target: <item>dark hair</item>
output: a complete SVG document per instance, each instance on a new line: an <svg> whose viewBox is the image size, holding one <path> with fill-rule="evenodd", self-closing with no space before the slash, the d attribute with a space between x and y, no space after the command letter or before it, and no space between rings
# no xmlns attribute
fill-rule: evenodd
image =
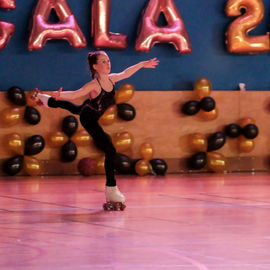
<svg viewBox="0 0 270 270"><path fill-rule="evenodd" d="M96 75L96 71L93 66L95 64L97 64L98 56L100 55L104 55L105 53L105 55L107 54L103 51L94 51L96 52L92 52L88 53L88 58L87 56L89 67L91 74L92 79L94 79Z"/></svg>

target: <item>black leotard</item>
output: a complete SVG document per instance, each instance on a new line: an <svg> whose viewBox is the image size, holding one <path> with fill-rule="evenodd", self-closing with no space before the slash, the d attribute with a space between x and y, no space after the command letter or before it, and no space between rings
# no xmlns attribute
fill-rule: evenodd
<svg viewBox="0 0 270 270"><path fill-rule="evenodd" d="M102 87L98 79L97 80L101 88L101 91L99 95L93 99L88 98L90 99L85 100L83 104L82 105L81 110L82 112L85 107L88 107L97 113L97 116L100 117L108 108L110 106L114 104L115 104L114 98L115 92L115 87L112 81L110 80L113 86L113 89L110 91L105 91Z"/></svg>

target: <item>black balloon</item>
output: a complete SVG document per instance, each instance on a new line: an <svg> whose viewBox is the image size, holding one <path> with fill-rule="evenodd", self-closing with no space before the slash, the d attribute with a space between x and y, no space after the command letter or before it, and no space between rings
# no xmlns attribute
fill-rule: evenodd
<svg viewBox="0 0 270 270"><path fill-rule="evenodd" d="M11 176L13 176L20 172L23 166L23 156L19 155L21 156L17 156L10 158L3 163L3 171L7 174Z"/></svg>
<svg viewBox="0 0 270 270"><path fill-rule="evenodd" d="M39 135L34 135L27 139L25 143L25 152L24 150L25 155L35 155L39 153L44 149L45 145L45 141L43 137Z"/></svg>
<svg viewBox="0 0 270 270"><path fill-rule="evenodd" d="M208 146L207 151L213 151L219 149L224 145L226 141L226 137L224 133L222 132L217 132L213 134L208 138Z"/></svg>
<svg viewBox="0 0 270 270"><path fill-rule="evenodd" d="M24 117L25 121L29 123L30 124L35 125L39 123L41 118L39 111L33 107L29 106L27 106L24 113Z"/></svg>
<svg viewBox="0 0 270 270"><path fill-rule="evenodd" d="M250 124L246 125L243 129L243 134L246 138L251 139L253 139L257 137L259 131L258 130L257 126L253 124Z"/></svg>
<svg viewBox="0 0 270 270"><path fill-rule="evenodd" d="M200 108L199 106L199 102L194 100L193 100L186 102L182 107L182 112L187 115L194 115L199 112Z"/></svg>
<svg viewBox="0 0 270 270"><path fill-rule="evenodd" d="M225 134L230 137L233 138L235 138L241 135L242 131L242 129L239 125L235 124L230 124L226 126L225 129Z"/></svg>
<svg viewBox="0 0 270 270"><path fill-rule="evenodd" d="M154 159L150 160L150 163L155 174L160 175L165 175L167 170L167 165L165 161L161 159Z"/></svg>
<svg viewBox="0 0 270 270"><path fill-rule="evenodd" d="M8 99L13 103L20 106L25 106L26 104L26 99L24 91L20 88L16 86L12 86L14 87L9 88L7 92Z"/></svg>
<svg viewBox="0 0 270 270"><path fill-rule="evenodd" d="M209 97L205 97L203 98L202 98L199 104L200 108L203 110L208 112L214 110L215 108L215 100L213 98Z"/></svg>
<svg viewBox="0 0 270 270"><path fill-rule="evenodd" d="M78 127L78 120L73 116L68 116L64 118L62 125L62 129L65 134L69 137L71 137L76 131Z"/></svg>
<svg viewBox="0 0 270 270"><path fill-rule="evenodd" d="M117 153L116 154L114 160L114 166L116 171L121 174L131 174L132 170L132 160L127 156L123 154Z"/></svg>
<svg viewBox="0 0 270 270"><path fill-rule="evenodd" d="M205 152L199 152L191 156L189 160L188 161L188 167L191 169L198 170L204 168L207 162L207 157Z"/></svg>
<svg viewBox="0 0 270 270"><path fill-rule="evenodd" d="M74 161L76 159L77 155L77 148L75 144L70 140L62 146L61 151L61 157L62 161L69 162Z"/></svg>
<svg viewBox="0 0 270 270"><path fill-rule="evenodd" d="M119 103L121 104L117 104L117 111L118 117L126 121L130 121L134 119L136 115L136 113L135 109L132 105L125 103Z"/></svg>

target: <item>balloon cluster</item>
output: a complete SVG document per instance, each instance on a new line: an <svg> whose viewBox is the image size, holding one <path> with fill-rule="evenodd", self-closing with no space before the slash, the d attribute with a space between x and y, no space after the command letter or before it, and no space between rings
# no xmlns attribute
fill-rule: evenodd
<svg viewBox="0 0 270 270"><path fill-rule="evenodd" d="M118 89L115 96L115 101L116 105L113 105L109 107L101 117L99 121L100 121L100 124L105 125L110 125L114 123L117 118L117 116L121 119L126 121L130 121L134 119L136 115L136 111L134 107L131 105L127 103L133 96L134 94L135 89L133 85L127 83L122 85L118 88Z"/></svg>
<svg viewBox="0 0 270 270"><path fill-rule="evenodd" d="M39 111L33 107L33 103L30 98L30 95L26 96L24 92L20 87L14 86L10 88L9 88L7 92L7 99L17 107L12 107L6 108L1 111L0 118L1 121L4 126L12 126L17 124L23 118L28 123L32 125L36 125L40 122L41 118ZM22 108L20 107L24 107L24 113Z"/></svg>
<svg viewBox="0 0 270 270"><path fill-rule="evenodd" d="M140 147L140 155L142 158L143 159L139 159L135 164L135 171L138 175L143 176L149 174L151 169L149 161L153 158L154 152L154 148L152 144L148 142L144 142Z"/></svg>
<svg viewBox="0 0 270 270"><path fill-rule="evenodd" d="M115 157L114 162L115 170L120 174L136 174L142 176L146 175L147 174L152 173L156 175L165 175L165 174L167 170L167 165L165 161L161 159L152 159L148 160L142 159L132 159L126 155L119 153L117 153Z"/></svg>
<svg viewBox="0 0 270 270"><path fill-rule="evenodd" d="M196 99L188 101L182 105L181 109L183 113L190 116L199 113L200 118L204 119L205 120L212 120L216 119L218 115L215 100L211 97L210 96L212 90L212 86L210 81L206 78L202 77L202 78L197 79L194 85L194 91L195 97Z"/></svg>
<svg viewBox="0 0 270 270"><path fill-rule="evenodd" d="M238 148L240 152L248 153L252 151L254 149L255 145L254 139L256 138L259 132L258 128L255 123L255 121L251 118L245 118L241 120L240 120L239 124L235 124L235 123L230 124L225 127L225 132L228 137L233 138L238 138Z"/></svg>
<svg viewBox="0 0 270 270"><path fill-rule="evenodd" d="M226 141L225 133L221 132L217 132L206 138L206 136L200 133L194 133L189 136L189 145L192 150L197 152L190 157L188 161L188 168L196 170L203 169L206 165L211 170L215 172L225 172L227 163L226 159L221 153L215 152L211 152L222 148Z"/></svg>
<svg viewBox="0 0 270 270"><path fill-rule="evenodd" d="M255 124L255 121L251 118L244 118L237 124L233 123L228 125L224 127L224 132L220 131L215 133L211 135L207 139L205 135L198 133L191 134L189 137L189 143L190 149L197 152L189 160L189 167L196 170L204 168L207 165L208 168L215 172L222 172L226 171L226 159L221 153L211 152L219 149L223 147L226 142L226 136L233 138L238 138L238 147L240 152L244 152L246 153L250 152L255 148L255 144L253 139L257 137L258 133L258 128Z"/></svg>
<svg viewBox="0 0 270 270"><path fill-rule="evenodd" d="M54 132L50 134L48 140L49 146L54 147L61 147L61 160L65 162L70 162L75 160L77 156L77 146L87 146L92 141L91 137L85 130L77 131L78 127L78 121L74 116L70 115L71 116L67 116L63 119L62 126L62 131Z"/></svg>
<svg viewBox="0 0 270 270"><path fill-rule="evenodd" d="M135 108L131 105L127 103L134 95L134 93L135 89L133 85L128 83L120 86L116 92L115 101L117 105L117 114L119 118L126 121L130 121L134 119L136 115L136 113Z"/></svg>
<svg viewBox="0 0 270 270"><path fill-rule="evenodd" d="M167 165L165 161L161 159L153 159L154 152L154 148L152 144L148 142L144 142L140 147L140 156L143 158L134 162L134 168L137 175L143 176L152 173L156 175L165 175L165 174L167 170Z"/></svg>
<svg viewBox="0 0 270 270"><path fill-rule="evenodd" d="M4 144L8 151L16 155L4 161L3 166L3 170L7 175L13 176L20 172L23 168L28 175L34 176L39 175L42 169L39 160L31 156L38 154L43 150L45 146L45 142L44 138L40 135L34 135L30 137L24 142L20 134L16 133L12 133L7 135L4 141Z"/></svg>

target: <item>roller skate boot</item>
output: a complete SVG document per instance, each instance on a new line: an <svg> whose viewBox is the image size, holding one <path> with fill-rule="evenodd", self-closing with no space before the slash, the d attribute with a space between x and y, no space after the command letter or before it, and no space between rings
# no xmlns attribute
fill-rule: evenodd
<svg viewBox="0 0 270 270"><path fill-rule="evenodd" d="M122 211L125 209L126 205L124 204L125 200L125 196L120 192L117 186L112 187L106 186L105 194L106 196L106 203L103 204L103 207L105 211Z"/></svg>

